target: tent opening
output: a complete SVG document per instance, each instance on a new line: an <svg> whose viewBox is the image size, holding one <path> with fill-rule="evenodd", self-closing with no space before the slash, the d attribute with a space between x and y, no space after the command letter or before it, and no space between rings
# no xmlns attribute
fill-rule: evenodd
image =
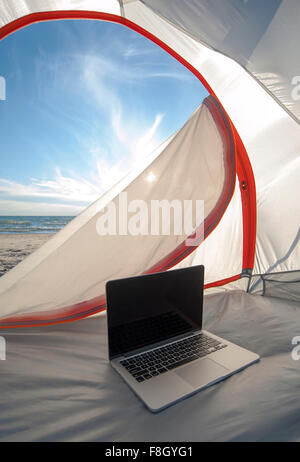
<svg viewBox="0 0 300 462"><path fill-rule="evenodd" d="M219 130L219 134L223 132L223 145L228 145L230 149L224 148L232 155L228 164L232 169L231 182L226 180L218 205L207 218L205 226L205 238L209 235L219 223L229 204L234 191L235 179L235 174L237 174L240 185L243 226L243 240L242 261L241 270L224 279L214 280L207 282L206 287L216 286L239 279L243 275L249 276L253 267L256 219L255 212L255 185L252 170L243 144L237 132L228 116L212 90L201 74L179 55L158 39L130 21L125 21L121 18L109 15L87 12L48 12L44 13L38 13L26 16L1 29L2 38L23 27L36 22L46 21L50 19L71 19L71 18L108 20L116 23L120 23L139 33L157 44L175 58L197 77L211 94L204 104ZM51 309L51 322L57 322L77 319L102 310L105 305L103 296L98 296L76 304L65 305L62 316L57 316L56 310ZM166 270L172 268L193 252L196 246L187 250L181 244L171 251L163 250L164 256L156 257L156 262L139 268L138 272ZM24 320L13 319L14 325L24 325ZM42 321L39 316L30 317L33 323ZM46 313L46 309L41 315L43 319ZM11 322L6 319L7 324Z"/></svg>

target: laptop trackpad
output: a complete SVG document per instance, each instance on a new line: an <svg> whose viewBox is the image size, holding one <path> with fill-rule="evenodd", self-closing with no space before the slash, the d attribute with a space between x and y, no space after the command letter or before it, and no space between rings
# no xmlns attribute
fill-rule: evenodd
<svg viewBox="0 0 300 462"><path fill-rule="evenodd" d="M221 377L225 376L229 373L229 369L225 368L214 361L207 358L204 358L199 361L188 364L175 371L174 372L187 382L194 387L200 387L205 385Z"/></svg>

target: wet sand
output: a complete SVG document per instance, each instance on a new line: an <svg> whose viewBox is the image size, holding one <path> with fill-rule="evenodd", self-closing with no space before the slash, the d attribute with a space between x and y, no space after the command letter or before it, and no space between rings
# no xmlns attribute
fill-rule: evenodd
<svg viewBox="0 0 300 462"><path fill-rule="evenodd" d="M27 256L33 252L38 248L51 237L54 235L52 234L0 234L0 277L15 266L20 262Z"/></svg>

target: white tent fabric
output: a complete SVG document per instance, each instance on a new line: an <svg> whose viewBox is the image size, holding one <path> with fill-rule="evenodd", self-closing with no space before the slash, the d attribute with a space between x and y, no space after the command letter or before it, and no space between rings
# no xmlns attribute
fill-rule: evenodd
<svg viewBox="0 0 300 462"><path fill-rule="evenodd" d="M0 13L0 27L2 27L17 19L33 13L51 12L60 11L81 11L83 10L120 15L120 6L118 0L38 0L19 0L15 1L5 0L1 2Z"/></svg>
<svg viewBox="0 0 300 462"><path fill-rule="evenodd" d="M205 265L206 273L205 277L207 284L224 279L229 278L233 275L240 274L243 262L242 263L243 247L242 249L243 237L242 212L241 205L240 192L238 186L236 186L232 199L220 223L216 228L195 251L188 256L181 262L174 266L174 269L188 266L192 266L201 264ZM235 283L234 288L242 286L239 284ZM236 217L234 222L232 222L232 216ZM216 264L211 265L212 261ZM220 248L222 251L220 255Z"/></svg>
<svg viewBox="0 0 300 462"><path fill-rule="evenodd" d="M299 85L300 81L297 56L300 3L296 0L255 0L250 1L228 0L170 0L163 1L157 0L142 0L142 2L162 17L205 45L232 58L250 72L265 89L270 92L289 113L299 121L300 113L300 98L293 96L299 92ZM294 87L298 84L298 90Z"/></svg>
<svg viewBox="0 0 300 462"><path fill-rule="evenodd" d="M300 11L297 0L279 0L262 2L241 2L234 0L215 1L139 0L128 1L60 0L52 1L32 0L13 2L3 0L0 6L0 38L36 21L51 19L76 18L102 19L118 22L143 34L171 53L200 78L210 92L219 117L225 125L222 138L219 124L213 118L208 105L201 106L180 131L157 150L132 172L41 248L0 280L0 314L3 327L58 321L58 310L64 309L59 320L69 320L95 313L105 307L103 292L106 280L114 277L205 262L207 286L218 285L257 273L260 278L267 273L299 271L300 256L298 195L300 191L299 174L300 128L297 122L300 112L297 88L297 60L294 55ZM173 236L161 236L158 240L137 236L118 236L118 244L101 240L95 231L97 218L104 207L124 190L134 199L205 199L205 218L211 217L222 196L222 210L204 240L192 253L180 254L184 258L160 265L182 243ZM234 152L226 174L226 140L232 143ZM145 186L145 177L151 171L158 180ZM235 283L245 288L245 281ZM252 257L255 243L255 262Z"/></svg>

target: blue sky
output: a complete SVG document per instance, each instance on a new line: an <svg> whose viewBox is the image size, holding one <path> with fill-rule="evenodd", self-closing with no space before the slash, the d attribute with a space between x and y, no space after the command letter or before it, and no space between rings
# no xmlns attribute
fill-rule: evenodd
<svg viewBox="0 0 300 462"><path fill-rule="evenodd" d="M0 153L1 157L0 178L0 215L75 215L96 199L138 161L181 127L207 94L201 83L175 59L145 38L121 25L96 21L71 20L39 23L18 31L0 42L0 74L6 80L6 101L0 100Z"/></svg>

